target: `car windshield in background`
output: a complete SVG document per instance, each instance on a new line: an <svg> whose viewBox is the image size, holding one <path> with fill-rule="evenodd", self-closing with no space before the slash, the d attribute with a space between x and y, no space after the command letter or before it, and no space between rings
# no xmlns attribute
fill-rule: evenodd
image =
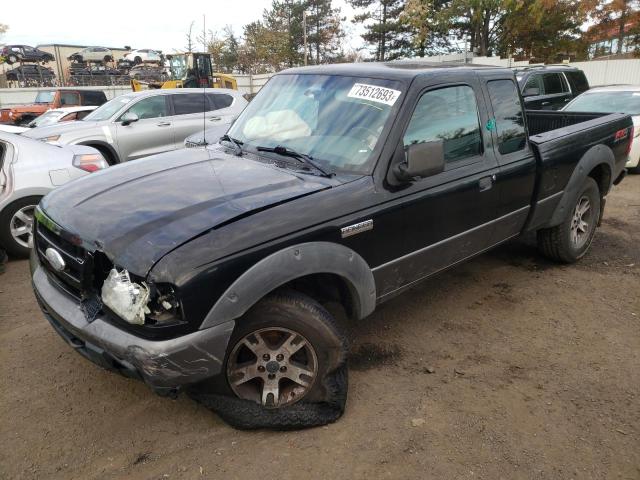
<svg viewBox="0 0 640 480"><path fill-rule="evenodd" d="M53 111L49 111L44 113L32 121L28 126L31 127L38 127L50 125L57 123L61 115L60 112Z"/></svg>
<svg viewBox="0 0 640 480"><path fill-rule="evenodd" d="M403 87L400 82L369 78L327 75L285 75L274 76L248 106L227 134L232 138L243 143L243 147L251 151L261 147L282 147L312 157L313 161L329 172L368 173L372 170L374 158L372 154L377 145L392 110L400 104Z"/></svg>
<svg viewBox="0 0 640 480"><path fill-rule="evenodd" d="M565 108L565 111L606 113L617 112L632 115L640 115L640 91L608 91L606 92L596 92L584 94L578 97Z"/></svg>
<svg viewBox="0 0 640 480"><path fill-rule="evenodd" d="M85 117L82 121L102 121L110 119L117 112L134 98L132 95L122 95L111 100L102 105Z"/></svg>
<svg viewBox="0 0 640 480"><path fill-rule="evenodd" d="M35 103L51 103L54 101L55 93L54 91L42 91L37 94L35 99Z"/></svg>

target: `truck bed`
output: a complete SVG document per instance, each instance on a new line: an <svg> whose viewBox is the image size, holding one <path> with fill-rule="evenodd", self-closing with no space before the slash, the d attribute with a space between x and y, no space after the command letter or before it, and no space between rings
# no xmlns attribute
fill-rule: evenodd
<svg viewBox="0 0 640 480"><path fill-rule="evenodd" d="M613 154L613 169L610 180L614 180L623 172L631 133L632 124L631 116L619 113L612 114L551 111L526 111L527 122L530 133L530 142L538 164L538 170L535 190L533 198L533 206L537 205L529 228L536 228L547 214L539 209L543 206L551 212L567 186L577 164L590 149L597 146L609 148ZM605 156L610 155L605 149L597 154Z"/></svg>

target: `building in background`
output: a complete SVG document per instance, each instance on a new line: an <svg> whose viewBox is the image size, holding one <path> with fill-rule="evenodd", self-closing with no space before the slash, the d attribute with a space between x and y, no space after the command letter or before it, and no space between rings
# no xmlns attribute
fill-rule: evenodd
<svg viewBox="0 0 640 480"><path fill-rule="evenodd" d="M69 73L69 67L71 63L68 59L69 56L90 46L61 44L43 44L36 47L55 56L55 61L48 65L53 69L61 84L65 84L68 79ZM123 48L105 47L110 49L112 53L115 63L131 50Z"/></svg>
<svg viewBox="0 0 640 480"><path fill-rule="evenodd" d="M624 33L622 37L622 44L620 49L620 34L619 25L611 23L604 23L592 26L585 34L585 38L588 42L588 51L589 59L619 59L640 57L640 15L637 15L624 24Z"/></svg>

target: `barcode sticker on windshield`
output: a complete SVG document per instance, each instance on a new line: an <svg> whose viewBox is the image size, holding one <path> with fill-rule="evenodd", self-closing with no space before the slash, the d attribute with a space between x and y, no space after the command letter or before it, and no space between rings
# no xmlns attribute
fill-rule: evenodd
<svg viewBox="0 0 640 480"><path fill-rule="evenodd" d="M386 104L392 106L399 97L402 92L397 90L367 84L355 83L348 94L348 97L363 99Z"/></svg>

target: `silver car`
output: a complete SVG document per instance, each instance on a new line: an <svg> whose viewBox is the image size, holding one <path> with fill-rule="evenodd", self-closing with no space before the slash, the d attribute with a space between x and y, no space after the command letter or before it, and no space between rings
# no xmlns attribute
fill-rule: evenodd
<svg viewBox="0 0 640 480"><path fill-rule="evenodd" d="M183 148L184 139L199 131L214 126L231 124L248 103L238 91L226 89L180 89L159 89L127 94L117 97L104 104L80 121L67 124L33 129L22 135L52 143L65 145L74 144L89 145L99 150L110 164L114 164L176 149Z"/></svg>
<svg viewBox="0 0 640 480"><path fill-rule="evenodd" d="M108 166L101 154L93 148L84 146L72 146L66 147L50 145L12 133L0 132L0 244L10 255L24 257L28 256L34 209L42 197L55 188L68 182Z"/></svg>

